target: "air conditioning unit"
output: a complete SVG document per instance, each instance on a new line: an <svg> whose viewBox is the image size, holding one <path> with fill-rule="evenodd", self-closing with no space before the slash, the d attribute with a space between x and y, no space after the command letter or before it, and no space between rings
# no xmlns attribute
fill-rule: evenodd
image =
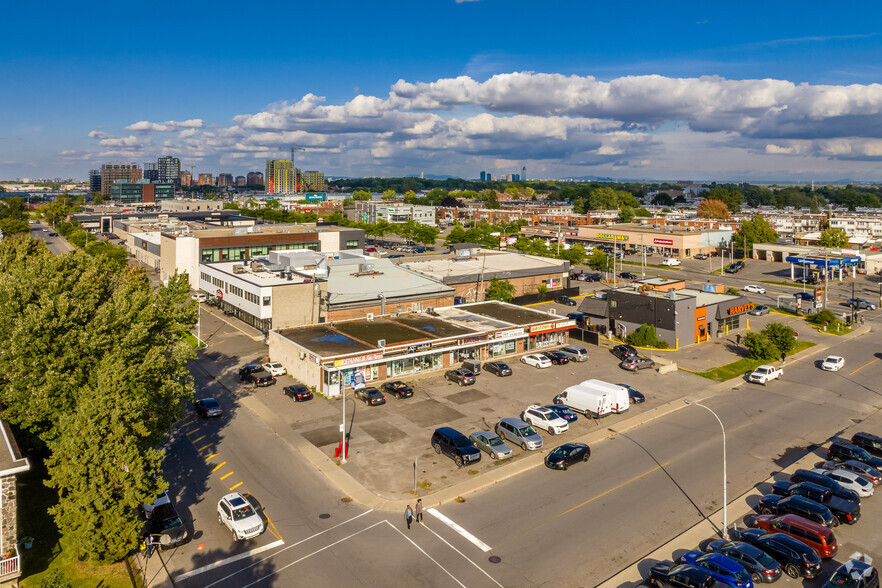
<svg viewBox="0 0 882 588"><path fill-rule="evenodd" d="M385 339L381 339L377 341L377 346L380 348L385 348L386 344L386 340Z"/></svg>
<svg viewBox="0 0 882 588"><path fill-rule="evenodd" d="M366 319L369 320L369 321L374 319L374 314L372 313L366 313Z"/></svg>

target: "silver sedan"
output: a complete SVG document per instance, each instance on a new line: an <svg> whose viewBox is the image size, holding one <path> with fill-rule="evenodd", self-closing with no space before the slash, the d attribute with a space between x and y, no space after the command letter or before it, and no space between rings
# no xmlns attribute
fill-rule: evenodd
<svg viewBox="0 0 882 588"><path fill-rule="evenodd" d="M494 459L505 459L512 456L512 450L495 432L489 431L478 431L473 433L469 436L470 440L481 450L486 452Z"/></svg>

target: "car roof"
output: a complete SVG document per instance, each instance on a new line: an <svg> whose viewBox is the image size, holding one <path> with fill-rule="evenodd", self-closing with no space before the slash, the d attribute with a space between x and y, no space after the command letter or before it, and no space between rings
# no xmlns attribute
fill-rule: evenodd
<svg viewBox="0 0 882 588"><path fill-rule="evenodd" d="M472 435L484 435L490 437L495 437L499 436L495 433L496 432L483 430L481 431L476 431L471 434Z"/></svg>
<svg viewBox="0 0 882 588"><path fill-rule="evenodd" d="M204 405L208 405L219 406L219 402L216 399L212 398L205 398L200 400Z"/></svg>
<svg viewBox="0 0 882 588"><path fill-rule="evenodd" d="M465 435L455 429L451 427L441 427L436 429L436 432L452 437L465 437Z"/></svg>
<svg viewBox="0 0 882 588"><path fill-rule="evenodd" d="M503 417L500 422L505 422L519 427L522 426L529 426L527 423L520 419L515 417Z"/></svg>
<svg viewBox="0 0 882 588"><path fill-rule="evenodd" d="M775 520L779 520L811 531L817 534L825 537L832 534L832 530L827 527L809 520L798 515L792 514L787 514L778 517L774 517Z"/></svg>
<svg viewBox="0 0 882 588"><path fill-rule="evenodd" d="M234 492L223 496L222 500L234 507L242 506L246 504L251 504L238 492Z"/></svg>

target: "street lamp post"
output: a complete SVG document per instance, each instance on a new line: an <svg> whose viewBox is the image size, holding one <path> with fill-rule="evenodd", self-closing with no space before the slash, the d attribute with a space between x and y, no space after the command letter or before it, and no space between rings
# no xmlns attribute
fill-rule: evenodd
<svg viewBox="0 0 882 588"><path fill-rule="evenodd" d="M722 535L725 540L729 539L728 529L727 506L727 481L726 450L726 439L725 430L722 422L718 416L713 410L706 406L688 399L684 399L684 402L689 405L693 405L701 407L709 411L716 419L720 425L722 431L723 449L723 530Z"/></svg>

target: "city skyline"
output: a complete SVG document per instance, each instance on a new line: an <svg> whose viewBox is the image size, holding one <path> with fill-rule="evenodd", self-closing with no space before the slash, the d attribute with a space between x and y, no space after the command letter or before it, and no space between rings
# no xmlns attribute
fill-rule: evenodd
<svg viewBox="0 0 882 588"><path fill-rule="evenodd" d="M11 84L0 100L0 178L69 176L86 179L89 170L111 161L148 162L169 154L200 170L238 175L264 168L265 159L286 158L291 144L306 149L296 153L294 166L338 177L448 175L475 179L482 170L509 176L527 167L530 179L593 176L620 178L822 182L843 179L882 181L882 89L880 85L882 37L870 26L880 9L870 5L860 16L820 3L763 6L762 15L689 1L674 7L639 2L626 8L570 2L542 9L522 0L447 1L420 8L394 1L379 11L354 2L338 2L332 28L315 33L321 42L292 41L283 35L262 37L262 43L186 42L187 28L152 29L156 42L127 42L145 33L114 25L144 16L135 8L115 5L114 11L96 12L106 21L101 38L80 34L95 17L56 2L52 18L36 25L19 6L9 8L9 37L1 53ZM178 22L200 22L200 30L218 30L235 5L223 3L185 6ZM304 21L328 17L319 5L297 6ZM397 32L374 39L356 32L368 30Z"/></svg>

